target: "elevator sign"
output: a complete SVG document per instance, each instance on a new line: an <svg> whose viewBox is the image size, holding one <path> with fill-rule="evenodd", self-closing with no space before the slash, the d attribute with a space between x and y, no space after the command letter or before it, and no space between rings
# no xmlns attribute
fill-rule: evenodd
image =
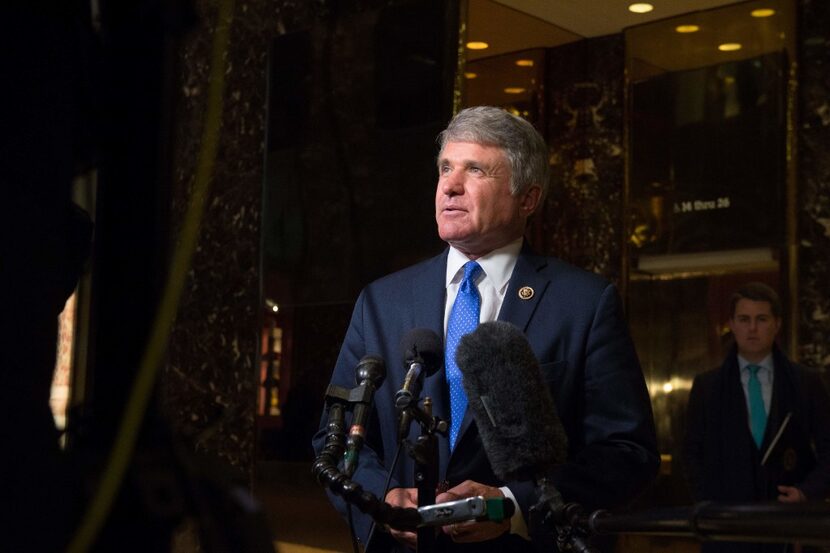
<svg viewBox="0 0 830 553"><path fill-rule="evenodd" d="M710 200L692 200L675 202L674 207L674 213L685 213L726 209L730 208L731 202L730 197L726 196Z"/></svg>

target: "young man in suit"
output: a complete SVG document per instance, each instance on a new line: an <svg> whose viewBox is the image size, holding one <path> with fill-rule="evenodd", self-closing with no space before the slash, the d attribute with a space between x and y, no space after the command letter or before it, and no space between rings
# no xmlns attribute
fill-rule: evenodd
<svg viewBox="0 0 830 553"><path fill-rule="evenodd" d="M709 500L726 502L777 501L791 503L825 499L830 491L830 400L818 374L790 361L775 343L782 321L781 303L775 291L763 283L753 282L740 287L732 296L729 325L734 336L735 344L721 367L696 376L689 398L684 452L686 473L691 494L695 501ZM785 551L783 544L761 544L714 542L704 544L704 550L738 552Z"/></svg>
<svg viewBox="0 0 830 553"><path fill-rule="evenodd" d="M441 255L373 282L359 296L332 378L332 385L354 387L354 367L365 354L379 355L387 361L388 371L384 384L377 390L366 440L353 478L367 490L399 507L418 506L412 459L404 454L392 472L389 493L384 487L397 446L398 417L393 396L402 386L405 370L396 368L401 337L414 328L428 328L447 339L446 366L424 381L423 395L433 399L432 414L452 423L448 436L438 436L438 478L443 483L436 502L472 496L509 497L517 504L516 514L511 521L452 524L439 529L435 551L534 551L526 529L528 508L536 502L536 485L530 481L502 482L494 475L471 414L453 391L454 345L458 336L457 316L470 297L475 305L472 325L497 319L510 322L523 330L537 358L568 437L568 461L555 469L551 479L566 500L580 503L588 509L617 507L631 500L654 478L659 462L650 402L639 363L624 319L616 287L600 277L554 259L534 254L523 239L526 223L544 196L549 181L548 150L543 139L530 123L499 108L481 106L462 110L439 136L438 177L435 198L437 233L449 246ZM374 532L371 552L402 551L416 547L416 533L393 530ZM357 512L356 523L358 538L365 543L372 520ZM313 443L318 453L324 444L326 413ZM333 496L334 505L344 513L344 501ZM410 438L419 434L413 423Z"/></svg>

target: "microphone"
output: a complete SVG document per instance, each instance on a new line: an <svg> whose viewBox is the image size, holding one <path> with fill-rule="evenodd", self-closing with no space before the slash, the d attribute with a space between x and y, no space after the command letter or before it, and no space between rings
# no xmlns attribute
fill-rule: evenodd
<svg viewBox="0 0 830 553"><path fill-rule="evenodd" d="M395 400L396 407L401 412L398 433L398 441L403 440L409 432L410 416L406 410L413 402L418 400L423 379L422 375L430 376L436 373L443 365L443 346L442 341L436 333L429 329L419 328L409 331L401 340L400 349L403 353L403 360L404 366L407 370L402 388L396 393Z"/></svg>
<svg viewBox="0 0 830 553"><path fill-rule="evenodd" d="M502 497L498 498L485 498L481 496L476 496L417 508L420 519L419 527L442 526L462 522L474 521L478 522L485 521L501 522L512 517L515 512L515 505L511 499Z"/></svg>
<svg viewBox="0 0 830 553"><path fill-rule="evenodd" d="M353 474L356 467L359 452L363 445L366 432L365 427L371 408L374 392L384 381L386 374L385 362L379 357L368 355L362 358L355 369L356 381L359 387L351 391L351 396L356 403L353 414L352 424L349 431L344 459L344 473L349 476Z"/></svg>
<svg viewBox="0 0 830 553"><path fill-rule="evenodd" d="M506 321L483 322L471 333L462 337L456 351L456 361L463 375L463 385L487 455L494 473L503 481L533 479L537 487L538 503L530 507L528 525L532 539L540 551L553 547L552 536L556 536L557 550L581 553L597 553L596 549L587 541L581 530L574 525L573 520L582 510L576 503L566 504L560 493L549 480L548 475L554 466L565 462L567 457L567 437L543 378L538 362L526 338L519 328Z"/></svg>
<svg viewBox="0 0 830 553"><path fill-rule="evenodd" d="M560 493L549 480L548 475L554 466L565 462L567 457L567 437L543 378L538 362L525 336L518 327L503 321L481 323L472 333L462 337L456 351L456 361L463 375L463 385L487 455L494 473L503 481L533 479L537 487L538 503L530 507L528 525L532 539L539 551L554 547L551 538L555 534L558 550L582 553L598 553L571 521L582 510L578 504L566 504ZM547 530L552 526L555 532Z"/></svg>
<svg viewBox="0 0 830 553"><path fill-rule="evenodd" d="M545 474L556 465L565 462L567 455L567 437L543 378L538 362L525 336L518 327L503 321L483 322L471 333L462 337L456 351L456 361L463 375L463 385L487 455L494 473L502 480L532 479Z"/></svg>

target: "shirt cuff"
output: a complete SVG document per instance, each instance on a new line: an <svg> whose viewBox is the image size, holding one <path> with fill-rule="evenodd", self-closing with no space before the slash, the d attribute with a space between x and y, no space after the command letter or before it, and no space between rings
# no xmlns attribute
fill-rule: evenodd
<svg viewBox="0 0 830 553"><path fill-rule="evenodd" d="M514 514L510 520L510 533L518 535L526 540L530 540L528 529L521 510L516 500L514 495L507 486L499 488L507 499L508 498L514 503Z"/></svg>

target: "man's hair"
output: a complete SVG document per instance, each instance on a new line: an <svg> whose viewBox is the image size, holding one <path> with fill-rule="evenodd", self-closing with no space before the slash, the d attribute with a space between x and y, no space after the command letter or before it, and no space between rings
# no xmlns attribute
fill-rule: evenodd
<svg viewBox="0 0 830 553"><path fill-rule="evenodd" d="M448 142L467 142L501 148L506 155L510 168L510 184L511 194L515 196L526 191L534 184L541 186L541 199L547 193L550 176L548 147L543 138L530 122L508 112L501 108L489 106L478 106L463 109L452 119L446 129L439 134L438 141L441 153Z"/></svg>
<svg viewBox="0 0 830 553"><path fill-rule="evenodd" d="M749 282L737 289L732 295L730 299L730 318L734 318L737 303L742 299L767 302L770 304L772 314L775 318L782 319L782 309L780 300L778 294L769 286L760 282Z"/></svg>

